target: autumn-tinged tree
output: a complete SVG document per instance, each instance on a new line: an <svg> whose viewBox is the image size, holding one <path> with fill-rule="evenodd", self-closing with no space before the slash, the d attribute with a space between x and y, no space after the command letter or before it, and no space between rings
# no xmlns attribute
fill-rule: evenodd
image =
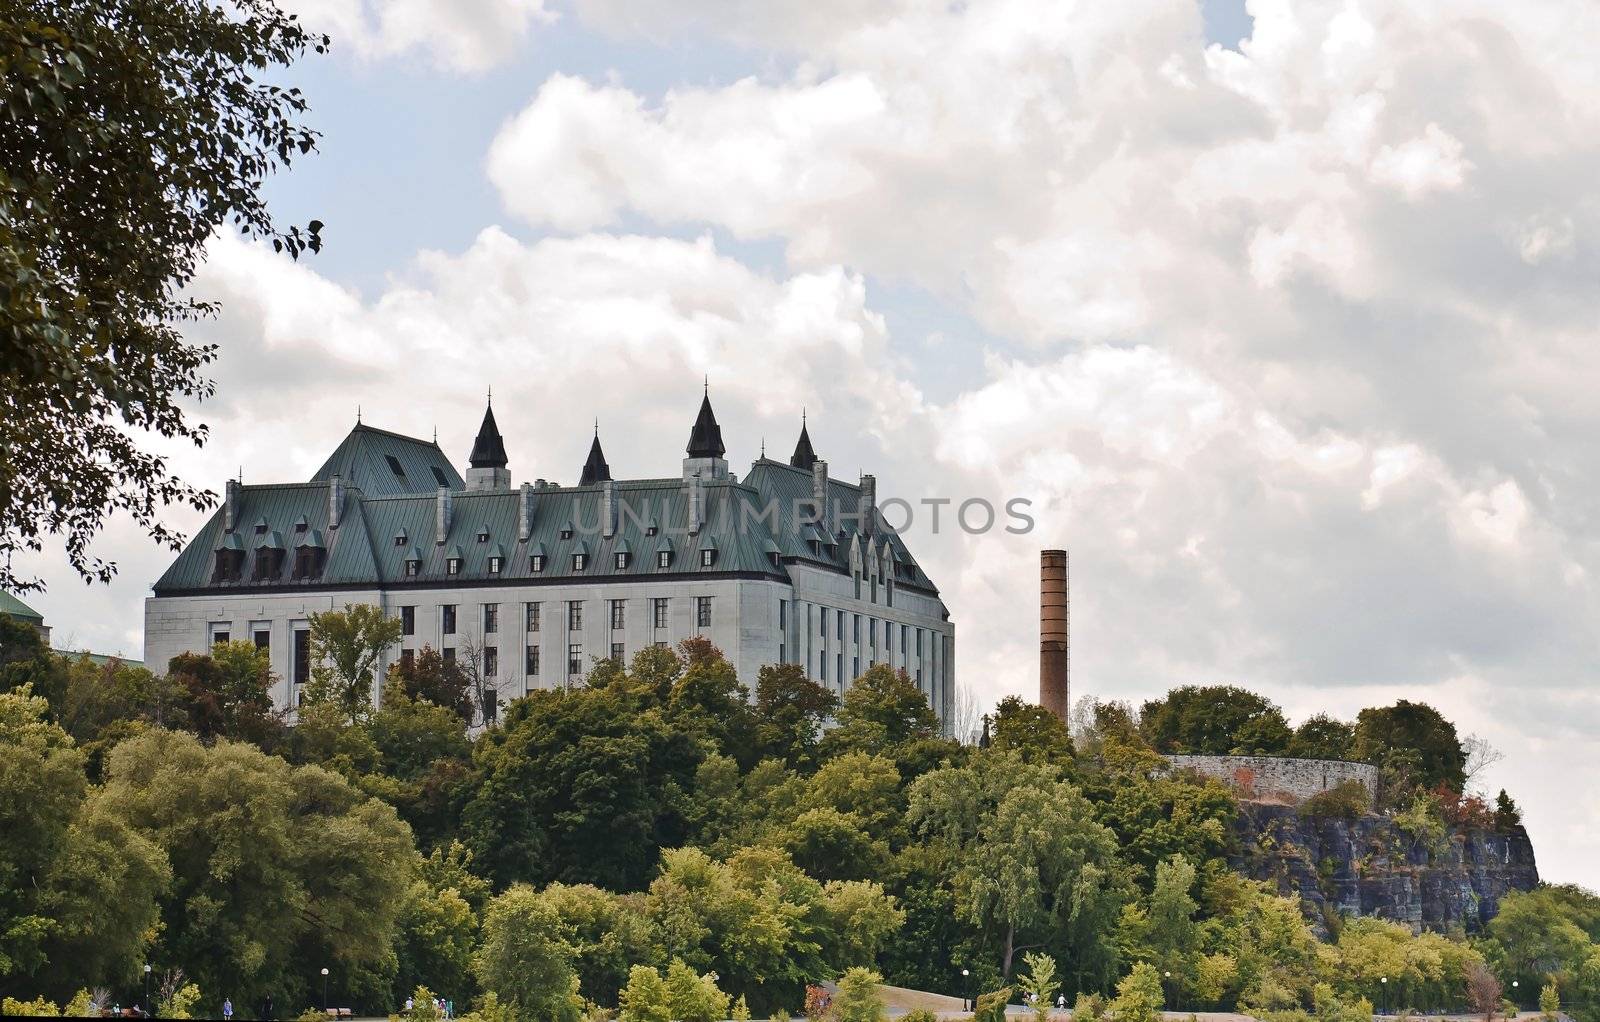
<svg viewBox="0 0 1600 1022"><path fill-rule="evenodd" d="M281 85L280 71L327 42L267 0L237 0L223 7L204 0L20 0L0 15L0 58L6 114L0 118L0 588L27 591L42 583L13 573L13 553L41 549L45 535L62 536L71 564L87 579L109 580L116 566L90 554L88 547L109 513L123 511L155 539L176 546L180 539L161 512L170 503L206 507L210 497L172 476L163 457L139 442L141 433L204 443L207 430L187 417L186 406L213 393L203 371L215 349L186 341L178 325L215 312L213 306L188 291L205 247L220 227L267 240L292 254L319 247L320 222L282 232L273 224L261 192L266 178L315 146L316 135L299 121L308 107L299 90Z"/></svg>
<svg viewBox="0 0 1600 1022"><path fill-rule="evenodd" d="M823 723L837 710L838 697L806 677L804 669L799 664L787 663L775 665L764 665L759 669L754 712L755 739L759 756L780 759L793 768L805 770L815 766Z"/></svg>
<svg viewBox="0 0 1600 1022"><path fill-rule="evenodd" d="M1502 1005L1503 989L1500 982L1485 964L1478 962L1470 966L1466 975L1466 983L1469 1005L1484 1016L1485 1022L1492 1022Z"/></svg>

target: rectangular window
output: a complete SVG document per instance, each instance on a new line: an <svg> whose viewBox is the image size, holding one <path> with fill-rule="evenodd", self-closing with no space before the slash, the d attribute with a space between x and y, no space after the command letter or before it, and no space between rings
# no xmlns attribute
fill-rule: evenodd
<svg viewBox="0 0 1600 1022"><path fill-rule="evenodd" d="M787 662L786 649L786 644L781 642L780 643L778 653L778 660L779 664Z"/></svg>
<svg viewBox="0 0 1600 1022"><path fill-rule="evenodd" d="M580 631L583 627L583 601L568 601L568 631Z"/></svg>
<svg viewBox="0 0 1600 1022"><path fill-rule="evenodd" d="M915 648L917 657L920 659L923 654L923 629L919 627L916 631L916 637Z"/></svg>
<svg viewBox="0 0 1600 1022"><path fill-rule="evenodd" d="M787 601L780 600L778 606L778 625L780 630L785 629L787 625Z"/></svg>
<svg viewBox="0 0 1600 1022"><path fill-rule="evenodd" d="M875 575L871 581L870 594L872 603L876 604L878 595L878 581Z"/></svg>
<svg viewBox="0 0 1600 1022"><path fill-rule="evenodd" d="M401 650L401 664L404 669L409 670L413 667L415 656L414 650L410 648Z"/></svg>
<svg viewBox="0 0 1600 1022"><path fill-rule="evenodd" d="M541 604L537 602L528 602L526 606L526 631L535 633L540 631L541 617Z"/></svg>
<svg viewBox="0 0 1600 1022"><path fill-rule="evenodd" d="M852 615L852 642L859 646L861 639L860 631L861 619L860 614Z"/></svg>
<svg viewBox="0 0 1600 1022"><path fill-rule="evenodd" d="M623 661L625 656L624 644L619 642L613 642L611 645L611 658L619 663Z"/></svg>
<svg viewBox="0 0 1600 1022"><path fill-rule="evenodd" d="M613 630L621 630L625 628L625 615L626 601L622 599L609 600L610 626Z"/></svg>
<svg viewBox="0 0 1600 1022"><path fill-rule="evenodd" d="M836 612L836 629L835 633L838 642L842 644L845 640L845 615L844 611L840 610Z"/></svg>
<svg viewBox="0 0 1600 1022"><path fill-rule="evenodd" d="M705 628L711 626L711 611L712 597L696 597L696 617L697 627Z"/></svg>
<svg viewBox="0 0 1600 1022"><path fill-rule="evenodd" d="M652 599L653 628L664 631L668 626L669 598L661 597Z"/></svg>
<svg viewBox="0 0 1600 1022"><path fill-rule="evenodd" d="M483 709L483 717L486 722L496 721L498 717L498 711L499 693L496 691L490 691L485 693L485 701Z"/></svg>
<svg viewBox="0 0 1600 1022"><path fill-rule="evenodd" d="M304 685L310 681L310 662L309 631L305 629L296 629L294 633L293 646L293 680L295 685Z"/></svg>
<svg viewBox="0 0 1600 1022"><path fill-rule="evenodd" d="M586 567L587 555L582 553L576 553L572 555L572 570L576 572L584 571Z"/></svg>
<svg viewBox="0 0 1600 1022"><path fill-rule="evenodd" d="M700 562L702 566L712 566L715 556L715 550L709 549L702 549Z"/></svg>
<svg viewBox="0 0 1600 1022"><path fill-rule="evenodd" d="M483 652L483 673L486 678L493 678L497 676L498 660L498 652L496 647L484 647Z"/></svg>
<svg viewBox="0 0 1600 1022"><path fill-rule="evenodd" d="M405 636L411 636L415 634L415 606L404 606L400 608L401 613L402 633Z"/></svg>
<svg viewBox="0 0 1600 1022"><path fill-rule="evenodd" d="M875 619L868 618L868 628L869 646L875 653L877 646L877 623Z"/></svg>
<svg viewBox="0 0 1600 1022"><path fill-rule="evenodd" d="M531 677L537 677L540 671L540 647L536 644L531 644L526 647L525 662L525 673Z"/></svg>
<svg viewBox="0 0 1600 1022"><path fill-rule="evenodd" d="M907 653L907 646L909 626L902 623L901 628L901 640L900 645L903 659Z"/></svg>
<svg viewBox="0 0 1600 1022"><path fill-rule="evenodd" d="M441 626L442 634L453 635L456 631L456 605L441 605Z"/></svg>
<svg viewBox="0 0 1600 1022"><path fill-rule="evenodd" d="M821 608L820 621L820 638L826 642L828 631L827 627L828 615L826 608Z"/></svg>
<svg viewBox="0 0 1600 1022"><path fill-rule="evenodd" d="M539 554L530 555L530 571L534 573L539 573L543 572L545 565L545 555Z"/></svg>
<svg viewBox="0 0 1600 1022"><path fill-rule="evenodd" d="M444 662L453 664L456 659L456 650L452 647L445 647L441 652Z"/></svg>
<svg viewBox="0 0 1600 1022"><path fill-rule="evenodd" d="M828 677L827 670L827 664L826 655L825 653L819 657L819 666L820 680L826 682Z"/></svg>
<svg viewBox="0 0 1600 1022"><path fill-rule="evenodd" d="M271 637L270 630L262 629L257 629L253 634L253 639L255 647L259 650L266 650L270 651L270 641Z"/></svg>
<svg viewBox="0 0 1600 1022"><path fill-rule="evenodd" d="M498 604L485 604L483 607L483 630L485 634L489 634L496 633L498 629Z"/></svg>
<svg viewBox="0 0 1600 1022"><path fill-rule="evenodd" d="M615 568L622 571L628 567L628 553L624 552L615 552Z"/></svg>
<svg viewBox="0 0 1600 1022"><path fill-rule="evenodd" d="M842 690L845 679L844 680L843 653L836 653L836 676Z"/></svg>
<svg viewBox="0 0 1600 1022"><path fill-rule="evenodd" d="M860 658L858 655L852 657L852 678L860 678Z"/></svg>
<svg viewBox="0 0 1600 1022"><path fill-rule="evenodd" d="M669 567L671 562L671 551L664 549L657 552L657 560L658 568L664 569Z"/></svg>
<svg viewBox="0 0 1600 1022"><path fill-rule="evenodd" d="M227 644L230 640L230 631L218 629L213 631L212 638L212 645Z"/></svg>
<svg viewBox="0 0 1600 1022"><path fill-rule="evenodd" d="M582 664L583 652L581 643L571 643L568 648L568 676L575 676L582 674Z"/></svg>

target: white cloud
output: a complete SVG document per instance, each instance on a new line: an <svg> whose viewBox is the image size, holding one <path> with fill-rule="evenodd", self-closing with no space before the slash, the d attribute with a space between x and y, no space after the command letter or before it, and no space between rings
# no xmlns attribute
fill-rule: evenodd
<svg viewBox="0 0 1600 1022"><path fill-rule="evenodd" d="M545 8L544 0L285 0L284 9L299 14L310 29L331 35L335 53L349 51L366 60L394 58L420 52L437 65L454 71L481 72L507 59L535 25L554 20L555 14Z"/></svg>
<svg viewBox="0 0 1600 1022"><path fill-rule="evenodd" d="M1414 200L1435 190L1453 190L1461 185L1472 164L1462 156L1463 144L1435 124L1429 122L1422 136L1397 145L1386 145L1380 149L1372 163L1371 176L1374 181L1396 187Z"/></svg>

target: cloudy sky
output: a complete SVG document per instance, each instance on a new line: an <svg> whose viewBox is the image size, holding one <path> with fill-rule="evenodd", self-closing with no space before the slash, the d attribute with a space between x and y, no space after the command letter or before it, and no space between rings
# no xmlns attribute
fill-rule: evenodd
<svg viewBox="0 0 1600 1022"><path fill-rule="evenodd" d="M1520 799L1547 879L1600 885L1600 478L1596 478L1600 81L1600 9L1591 4L1423 0L1024 2L633 0L301 0L306 19L335 36L335 50L288 76L310 94L323 152L271 184L285 219L327 221L325 253L299 264L227 238L216 243L198 285L226 311L194 336L221 344L209 447L174 453L183 475L216 490L241 465L247 482L305 478L356 419L427 437L464 460L490 384L516 479L576 480L594 418L618 475L673 474L707 373L736 472L766 445L786 457L806 407L817 448L836 474L877 473L881 495L1032 500L1037 530L1024 536L910 528L958 623L958 678L985 699L1035 691L1037 549L1072 548L1075 693L1139 700L1184 682L1236 682L1269 694L1295 718L1409 698L1428 700L1506 753L1485 782ZM65 642L138 654L143 596L171 557L119 523L100 547L122 566L116 584L86 589L52 556L36 560L52 589L34 600Z"/></svg>

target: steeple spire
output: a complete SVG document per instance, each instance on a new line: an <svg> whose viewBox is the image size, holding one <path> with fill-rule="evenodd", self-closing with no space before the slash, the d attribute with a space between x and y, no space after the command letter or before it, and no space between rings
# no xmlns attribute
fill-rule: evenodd
<svg viewBox="0 0 1600 1022"><path fill-rule="evenodd" d="M498 429L491 405L487 408L469 459L470 466L474 468L506 468L508 461L502 437Z"/></svg>
<svg viewBox="0 0 1600 1022"><path fill-rule="evenodd" d="M809 471L818 460L809 437L804 409L802 415L802 429L795 449L789 465Z"/></svg>
<svg viewBox="0 0 1600 1022"><path fill-rule="evenodd" d="M709 401L708 384L707 380L705 393L685 451L692 458L721 458L725 452L720 429Z"/></svg>
<svg viewBox="0 0 1600 1022"><path fill-rule="evenodd" d="M598 436L598 428L596 423L596 431L592 441L587 460L583 468L579 486L586 486L612 479L610 469L605 459Z"/></svg>

